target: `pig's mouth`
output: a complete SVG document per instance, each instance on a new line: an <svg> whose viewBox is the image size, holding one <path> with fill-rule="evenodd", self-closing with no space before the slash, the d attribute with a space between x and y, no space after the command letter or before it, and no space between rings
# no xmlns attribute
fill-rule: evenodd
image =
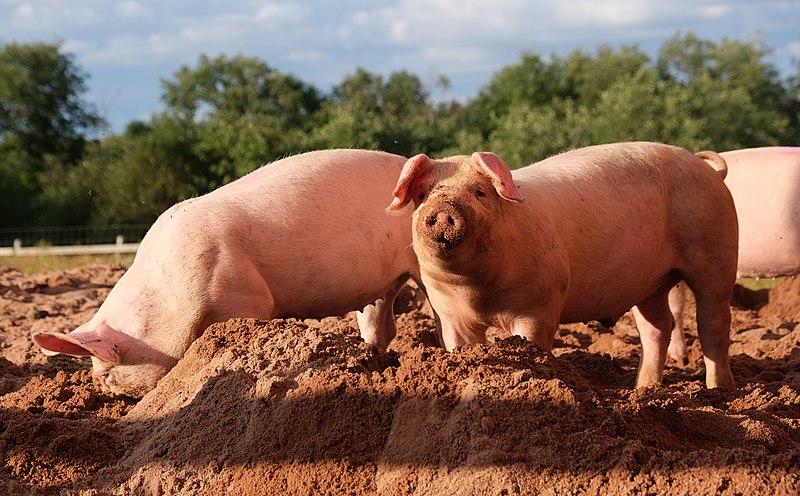
<svg viewBox="0 0 800 496"><path fill-rule="evenodd" d="M470 231L466 216L461 208L449 202L442 202L427 208L422 212L418 219L417 231L421 234L421 239L426 247L434 252L439 258L446 259L452 257L456 248L468 237Z"/></svg>

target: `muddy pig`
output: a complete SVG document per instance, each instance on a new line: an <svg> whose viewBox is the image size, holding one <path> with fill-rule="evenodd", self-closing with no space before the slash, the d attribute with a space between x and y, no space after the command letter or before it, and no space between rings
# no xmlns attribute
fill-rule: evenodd
<svg viewBox="0 0 800 496"><path fill-rule="evenodd" d="M800 147L765 147L724 152L720 154L728 164L728 172L725 181L732 195L737 211L739 223L739 242L738 277L776 277L800 274ZM668 352L670 357L681 363L686 363L686 348L683 330L683 308L685 300L685 286L679 283L670 295L675 324Z"/></svg>
<svg viewBox="0 0 800 496"><path fill-rule="evenodd" d="M206 195L181 202L162 213L145 236L133 262L91 320L67 334L37 333L32 338L45 351L92 357L94 379L105 391L141 397L164 376L208 325L235 317L266 319L285 317L319 318L364 309L357 317L363 339L384 349L397 333L391 306L403 283L411 276L418 279L418 265L411 244L411 209L397 217L387 216L383 210L406 158L388 153L356 150L329 150L302 154L276 161Z"/></svg>
<svg viewBox="0 0 800 496"><path fill-rule="evenodd" d="M406 162L387 210L394 211L413 201L413 245L432 307L441 318L443 343L450 350L462 344L484 342L487 328L496 327L550 349L559 323L615 319L637 305L636 320L641 339L642 355L635 385L646 386L661 382L673 322L667 301L668 293L678 280L685 280L698 296L697 317L705 360L707 387L735 387L728 360L730 309L728 304L736 276L737 250L737 223L733 202L721 176L726 163L714 152L691 153L683 149L657 143L635 142L588 147L561 154L511 173L500 157L488 152L437 160L419 154Z"/></svg>

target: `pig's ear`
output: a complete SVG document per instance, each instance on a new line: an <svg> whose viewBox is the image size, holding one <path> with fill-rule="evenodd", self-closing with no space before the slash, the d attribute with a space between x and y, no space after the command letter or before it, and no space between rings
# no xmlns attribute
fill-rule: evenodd
<svg viewBox="0 0 800 496"><path fill-rule="evenodd" d="M120 358L118 351L119 347L113 336L122 333L108 333L102 325L98 330L76 330L67 334L51 333L35 333L32 340L40 346L45 354L51 355L61 353L74 356L93 356L107 362L118 363Z"/></svg>
<svg viewBox="0 0 800 496"><path fill-rule="evenodd" d="M513 181L513 178L509 169L501 158L493 153L485 152L476 152L472 154L472 164L478 172L490 179L499 196L507 200L517 202L524 202L524 198L520 194L516 186Z"/></svg>
<svg viewBox="0 0 800 496"><path fill-rule="evenodd" d="M407 160L402 169L400 176L393 192L394 199L386 209L387 212L392 212L400 210L412 200L411 196L411 192L414 181L418 179L428 171L431 167L431 160L426 154L419 154Z"/></svg>

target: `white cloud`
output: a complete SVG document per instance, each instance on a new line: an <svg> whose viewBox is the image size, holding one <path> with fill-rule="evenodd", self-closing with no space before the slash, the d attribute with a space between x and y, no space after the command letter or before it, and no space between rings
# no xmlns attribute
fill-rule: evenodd
<svg viewBox="0 0 800 496"><path fill-rule="evenodd" d="M306 63L316 63L324 59L324 55L321 51L311 50L309 51L293 51L286 54L287 60Z"/></svg>
<svg viewBox="0 0 800 496"><path fill-rule="evenodd" d="M119 16L125 18L133 18L141 15L145 13L145 9L139 2L131 0L125 0L127 1L118 2L116 5L116 11Z"/></svg>
<svg viewBox="0 0 800 496"><path fill-rule="evenodd" d="M561 0L555 4L554 12L557 24L570 26L583 25L590 25L598 28L607 27L619 27L630 26L650 20L657 9L652 2L648 4L647 0Z"/></svg>
<svg viewBox="0 0 800 496"><path fill-rule="evenodd" d="M391 24L390 37L393 41L401 43L407 43L409 40L409 26L407 22L400 20L402 21L397 21Z"/></svg>
<svg viewBox="0 0 800 496"><path fill-rule="evenodd" d="M351 19L354 24L360 26L364 26L369 24L371 16L369 12L362 10L354 12L351 16Z"/></svg>
<svg viewBox="0 0 800 496"><path fill-rule="evenodd" d="M702 8L701 11L704 17L712 19L718 19L723 17L732 11L730 5L723 5L714 5Z"/></svg>
<svg viewBox="0 0 800 496"><path fill-rule="evenodd" d="M181 38L193 44L201 44L209 42L219 42L233 40L242 37L245 33L243 29L239 26L221 23L217 25L196 26L184 28L180 32L180 38Z"/></svg>
<svg viewBox="0 0 800 496"><path fill-rule="evenodd" d="M88 65L111 66L129 66L146 65L163 62L178 54L182 45L179 37L156 34L146 36L124 35L110 38L99 48L84 53L84 60Z"/></svg>
<svg viewBox="0 0 800 496"><path fill-rule="evenodd" d="M15 20L22 22L30 22L34 20L36 15L34 6L27 4L22 4L17 7L14 12L14 16Z"/></svg>
<svg viewBox="0 0 800 496"><path fill-rule="evenodd" d="M786 50L789 54L791 57L800 58L800 41L795 41L788 43L786 46Z"/></svg>
<svg viewBox="0 0 800 496"><path fill-rule="evenodd" d="M271 3L261 7L256 13L255 18L260 21L268 21L273 24L284 22L295 22L301 20L303 17L303 9L299 6L295 4L285 3Z"/></svg>
<svg viewBox="0 0 800 496"><path fill-rule="evenodd" d="M338 38L343 41L346 41L351 37L352 33L351 28L345 25L343 25L338 27L336 31L337 35Z"/></svg>
<svg viewBox="0 0 800 496"><path fill-rule="evenodd" d="M85 41L73 39L68 39L63 42L62 46L62 50L67 53L83 54L88 52L94 47L93 43Z"/></svg>

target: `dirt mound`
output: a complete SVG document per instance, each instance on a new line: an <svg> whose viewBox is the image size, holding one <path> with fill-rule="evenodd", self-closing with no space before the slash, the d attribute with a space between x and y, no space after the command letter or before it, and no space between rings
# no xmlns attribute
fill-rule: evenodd
<svg viewBox="0 0 800 496"><path fill-rule="evenodd" d="M763 316L783 319L790 322L800 322L800 277L793 277L785 280L771 289L768 296L767 303L759 309L759 314Z"/></svg>
<svg viewBox="0 0 800 496"><path fill-rule="evenodd" d="M434 323L410 291L398 307L398 337L384 354L360 341L353 316L316 321L280 320L268 322L236 319L210 327L172 371L139 403L100 394L91 386L88 361L61 357L0 360L0 441L6 462L0 469L0 487L12 492L96 494L410 494L532 493L797 494L800 490L800 327L791 321L735 308L731 351L738 391L704 390L702 360L694 329L689 331L690 363L685 368L668 367L664 386L632 390L640 348L630 315L610 329L598 324L561 326L552 354L518 338L495 336L489 345L469 346L448 354L437 347ZM2 300L3 317L20 324L2 333L2 339L32 330L28 302L46 306L67 300L94 276L76 271L67 284L60 275L15 282L32 285ZM103 298L65 306L62 317L72 325ZM75 289L54 294L34 281L44 280L64 289L74 283ZM20 346L14 338L2 351ZM17 358L33 351L12 351Z"/></svg>

